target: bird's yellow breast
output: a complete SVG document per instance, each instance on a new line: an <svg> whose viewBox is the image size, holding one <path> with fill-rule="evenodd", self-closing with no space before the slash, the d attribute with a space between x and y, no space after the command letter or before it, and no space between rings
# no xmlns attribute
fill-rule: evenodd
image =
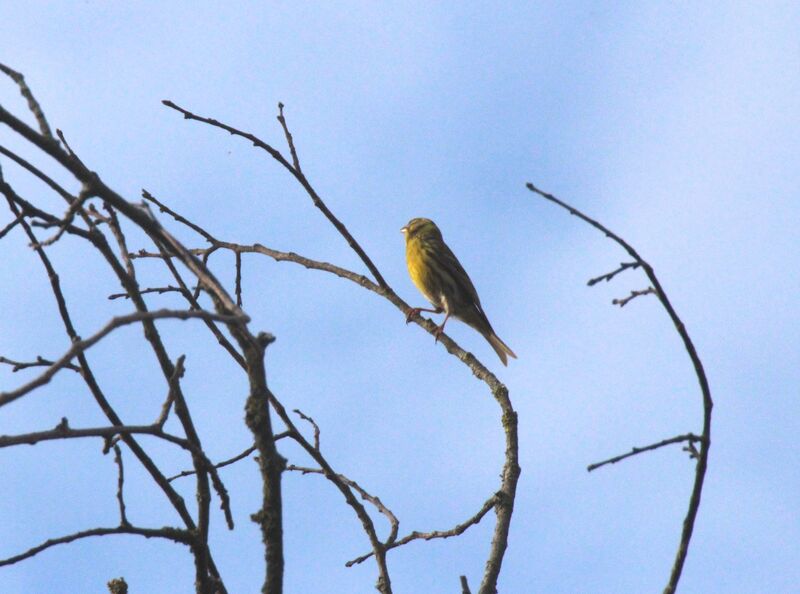
<svg viewBox="0 0 800 594"><path fill-rule="evenodd" d="M431 266L429 264L420 239L412 237L407 240L406 247L406 259L409 275L413 283L424 296L434 305L439 306L440 299L433 289L432 274Z"/></svg>

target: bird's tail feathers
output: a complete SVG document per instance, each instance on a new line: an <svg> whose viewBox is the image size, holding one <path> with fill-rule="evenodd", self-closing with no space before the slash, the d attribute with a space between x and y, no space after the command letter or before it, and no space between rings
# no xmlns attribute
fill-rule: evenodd
<svg viewBox="0 0 800 594"><path fill-rule="evenodd" d="M485 334L488 341L497 354L504 366L507 366L508 361L507 356L509 356L516 359L517 357L515 353L493 332Z"/></svg>

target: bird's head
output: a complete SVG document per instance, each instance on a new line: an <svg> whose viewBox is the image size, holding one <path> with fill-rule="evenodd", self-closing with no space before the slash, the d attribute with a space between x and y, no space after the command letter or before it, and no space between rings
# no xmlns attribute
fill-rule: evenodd
<svg viewBox="0 0 800 594"><path fill-rule="evenodd" d="M432 220L425 218L413 218L408 224L401 228L401 232L406 236L406 240L409 240L413 238L430 238L432 237L441 240L442 236L440 231L436 225Z"/></svg>

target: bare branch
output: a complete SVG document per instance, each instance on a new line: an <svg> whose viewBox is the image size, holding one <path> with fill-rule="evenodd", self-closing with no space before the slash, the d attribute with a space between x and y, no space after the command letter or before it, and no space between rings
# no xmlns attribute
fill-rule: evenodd
<svg viewBox="0 0 800 594"><path fill-rule="evenodd" d="M17 226L25 216L24 212L22 212L3 228L0 232L0 239L1 239L16 226Z"/></svg>
<svg viewBox="0 0 800 594"><path fill-rule="evenodd" d="M285 462L275 449L275 441L284 436L292 436L319 465L321 470L337 487L362 521L379 565L379 591L388 594L391 588L385 562L385 546L377 539L371 519L354 495L364 490L341 481L319 451L318 430L314 445L304 439L266 384L263 363L264 349L268 341L252 335L246 327L246 318L241 313L241 254L249 251L233 249L237 263L236 300L232 299L206 266L210 253L224 246L214 242L209 249L195 252L185 248L146 212L126 201L102 182L99 177L86 167L59 132L66 151L54 142L48 142L0 106L0 121L55 159L81 182L86 194L99 197L108 207L118 211L151 236L161 254L143 253L142 257L156 257L169 264L178 258L197 278L194 302L203 288L213 300L220 321L226 324L243 352L243 367L247 370L251 388L246 407L246 422L253 433L264 484L262 509L254 518L260 523L266 551L267 571L264 588L278 593L282 583L282 566L280 476ZM506 437L506 456L500 489L492 504L498 515L481 594L494 591L505 549L518 476L516 418L505 387L476 359L444 335L440 341L449 352L466 364L478 378L485 382L500 405ZM289 254L283 259L340 274L389 300L405 314L409 308L388 286L374 265L341 222L332 214L305 177L281 105L278 117L292 155L290 163L277 151L254 137L210 120L205 121L249 139L268 152L298 180L318 207L361 258L378 283L344 269ZM9 201L23 208L24 216L18 210L14 213L24 227L26 215L40 217L43 223L90 240L103 253L140 313L148 315L138 287L122 236L117 238L125 263L125 271L109 249L101 229L104 223L116 234L122 232L112 213L90 220L78 197L62 194L73 212L80 215L89 227L88 231L75 227L67 215L62 220L32 208L18 197L7 195ZM128 432L123 434L125 441L168 496L186 525L198 571L198 592L205 591L206 571L218 577L207 549L206 497L198 484L198 496L201 500L199 524L195 526L179 497ZM174 396L175 410L186 405L172 364L158 338L153 319L143 319L146 338L151 341ZM80 348L76 354L85 380L98 403L114 425L123 425L97 385L83 352ZM201 454L199 443L192 435L191 419L187 412L178 414L186 432L198 477L213 468ZM40 255L48 271L67 332L74 344L83 343L73 328L54 272L42 251ZM270 404L286 425L288 431L273 435L269 413ZM264 254L279 260L284 254L260 246ZM429 320L414 320L431 333L435 327ZM203 120L172 104L188 118ZM188 291L174 270L183 295Z"/></svg>
<svg viewBox="0 0 800 594"><path fill-rule="evenodd" d="M58 194L69 204L78 198L72 195L50 177L27 161L15 153L0 145L0 153L6 156L32 174L43 182Z"/></svg>
<svg viewBox="0 0 800 594"><path fill-rule="evenodd" d="M236 252L235 255L235 292L237 305L242 308L242 265L241 252Z"/></svg>
<svg viewBox="0 0 800 594"><path fill-rule="evenodd" d="M435 531L425 532L415 531L402 538L393 542L387 543L386 548L388 550L404 545L415 540L421 540L444 539L462 534L470 527L479 523L486 514L498 504L498 498L503 496L498 492L490 497L476 513L465 521L448 530ZM373 555L373 553L368 553L345 563L349 567L361 563Z"/></svg>
<svg viewBox="0 0 800 594"><path fill-rule="evenodd" d="M1 63L0 64L0 70L9 77L19 86L21 95L24 97L28 104L28 108L34 116L39 126L40 131L43 136L54 140L51 130L44 114L39 104L24 79L24 76L20 73Z"/></svg>
<svg viewBox="0 0 800 594"><path fill-rule="evenodd" d="M621 308L628 304L629 302L638 297L656 293L652 286L646 289L642 290L632 290L628 296L624 298L616 299L612 299L612 304L621 306Z"/></svg>
<svg viewBox="0 0 800 594"><path fill-rule="evenodd" d="M192 229L202 236L212 244L216 240L200 227L176 213L153 196L147 190L143 189L142 192L142 197L147 201L156 205L162 213L168 214L176 220Z"/></svg>
<svg viewBox="0 0 800 594"><path fill-rule="evenodd" d="M168 382L169 387L167 396L162 407L161 413L155 423L161 429L166 422L172 405L180 389L178 383L184 374L184 367L185 355L181 355L176 362L174 370Z"/></svg>
<svg viewBox="0 0 800 594"><path fill-rule="evenodd" d="M15 390L0 393L0 406L5 405L41 386L47 384L58 371L63 368L77 355L83 352L101 340L115 329L123 326L148 320L167 319L174 319L185 320L197 318L223 322L246 321L250 319L243 315L222 315L206 311L171 310L163 309L150 312L138 312L114 318L98 332L86 339L74 342L72 346L65 354L38 377Z"/></svg>
<svg viewBox="0 0 800 594"><path fill-rule="evenodd" d="M126 509L123 492L124 484L124 472L121 449L116 443L113 447L115 458L115 462L118 468L118 474L117 497L120 515L120 526L131 526L126 515Z"/></svg>
<svg viewBox="0 0 800 594"><path fill-rule="evenodd" d="M320 452L320 429L314 419L306 415L298 409L292 410L302 419L306 421L312 425L314 433L314 449Z"/></svg>
<svg viewBox="0 0 800 594"><path fill-rule="evenodd" d="M159 294L163 294L171 292L181 292L180 288L170 285L163 287L156 287L141 289L140 291L141 295L155 293ZM116 293L108 296L108 300L113 300L121 298L130 299L130 295L127 293Z"/></svg>
<svg viewBox="0 0 800 594"><path fill-rule="evenodd" d="M600 231L623 248L645 272L659 300L669 316L682 341L693 366L701 392L703 404L703 429L701 437L701 448L697 458L694 483L676 555L664 594L674 594L683 569L700 503L708 461L708 456L711 443L711 422L713 403L705 370L694 345L682 321L674 309L651 265L644 260L632 246L598 222L552 195L536 188L531 182L526 187L532 192L568 211L572 215L577 217Z"/></svg>
<svg viewBox="0 0 800 594"><path fill-rule="evenodd" d="M160 253L151 252L144 249L141 249L135 252L130 252L128 255L130 259L153 259L164 260L168 258L176 258L178 255L172 254L164 255ZM198 248L196 249L186 250L190 253L196 256L206 256L209 252L213 252L215 248L205 249Z"/></svg>
<svg viewBox="0 0 800 594"><path fill-rule="evenodd" d="M83 211L83 206L85 202L94 196L88 188L84 188L80 193L77 199L71 202L67 211L58 226L57 232L51 237L41 241L38 245L42 247L50 246L59 240L68 229L71 228L76 215Z"/></svg>
<svg viewBox="0 0 800 594"><path fill-rule="evenodd" d="M462 575L461 577L460 575L460 582L462 590L462 594L471 594L471 593L466 576Z"/></svg>
<svg viewBox="0 0 800 594"><path fill-rule="evenodd" d="M85 188L87 183L98 195L121 211L146 231L159 230L160 226L147 215L136 209L105 185L96 174L88 170L73 152L64 153L57 144L48 142L0 106L0 120L55 159L83 183ZM234 320L228 324L233 329L244 328L240 310L233 304L210 273L169 234L162 230L163 238L182 258L187 267L195 273L199 282L206 282L221 314L226 315L233 311ZM158 468L130 434L123 434L123 439L165 494L191 534L195 534L196 526L182 498L170 485ZM69 231L90 240L103 255L135 301L140 313L149 313L137 292L136 282L120 266L101 233L96 232L87 216L82 213L82 217L90 228L88 233L74 228ZM205 542L196 540L191 543L196 569L198 593L210 593L212 586L223 594L226 590ZM71 320L57 275L47 256L39 245L29 225L23 220L22 225L47 272L65 329L73 344L81 342ZM104 413L114 425L124 425L109 403L99 386L82 350L77 353L84 381ZM3 180L0 171L0 189L7 199L13 214L19 215L18 203L29 211L34 211L45 220L53 220L49 214L42 213L20 199ZM147 338L158 337L153 320L143 319ZM156 343L151 343L163 364L166 355ZM167 367L171 368L171 363L166 359Z"/></svg>
<svg viewBox="0 0 800 594"><path fill-rule="evenodd" d="M702 442L703 438L692 433L681 435L666 439L656 443L641 447L633 447L630 452L620 455L595 463L591 464L587 467L587 471L590 472L608 464L615 464L625 459L645 452L654 450L672 444L686 442L692 443L697 442Z"/></svg>
<svg viewBox="0 0 800 594"><path fill-rule="evenodd" d="M82 539L95 536L103 536L115 534L130 534L143 536L147 538L163 538L178 543L190 545L194 539L188 531L167 527L154 529L131 526L118 526L109 528L96 528L78 532L57 538L50 539L20 554L0 560L0 567L14 564L26 559L30 558L47 549L57 545L70 543Z"/></svg>
<svg viewBox="0 0 800 594"><path fill-rule="evenodd" d="M126 238L122 231L116 212L110 204L104 203L104 208L108 214L107 220L110 228L119 248L120 256L123 260L127 272L130 277L135 279L136 274L135 269L129 255ZM110 300L115 297L109 297Z"/></svg>
<svg viewBox="0 0 800 594"><path fill-rule="evenodd" d="M156 235L152 233L148 233L156 244L161 254L165 264L172 274L179 286L181 293L190 305L192 310L200 310L202 309L197 299L197 293L193 294L188 288L185 282L172 261L168 256L169 251L166 245L163 244ZM211 320L205 320L206 325L215 337L217 341L244 370L248 369L244 359L229 340L224 336L219 328ZM201 285L198 279L198 290ZM237 311L241 310L237 304Z"/></svg>
<svg viewBox="0 0 800 594"><path fill-rule="evenodd" d="M257 450L254 444L242 452L231 458L213 465L213 468L219 469L237 462L247 457ZM179 473L168 478L170 482L183 477L194 475L197 471L193 470L187 470ZM275 436L276 440L280 438L278 435Z"/></svg>
<svg viewBox="0 0 800 594"><path fill-rule="evenodd" d="M281 101L278 105L279 112L277 118L284 132L286 139L292 158L293 167L297 172L302 174L302 172L298 156L294 143L293 138L289 130L283 113L284 105Z"/></svg>
<svg viewBox="0 0 800 594"><path fill-rule="evenodd" d="M32 362L22 362L16 361L0 356L0 363L12 365L12 372L15 372L29 368L36 367L48 367L53 366L54 362L43 358L38 355L36 361ZM62 368L67 369L80 373L81 369L77 366L68 362Z"/></svg>
<svg viewBox="0 0 800 594"><path fill-rule="evenodd" d="M69 158L83 170L87 173L94 177L98 177L90 171L72 149L65 137L63 131L57 128L56 130L56 134L65 148ZM92 185L88 179L83 180L85 185L83 191L89 190Z"/></svg>
<svg viewBox="0 0 800 594"><path fill-rule="evenodd" d="M616 275L628 269L635 269L639 267L639 263L635 262L631 262L627 263L620 263L620 267L613 271L591 279L587 283L588 286L593 286L599 282L604 281L608 282L612 280Z"/></svg>
<svg viewBox="0 0 800 594"><path fill-rule="evenodd" d="M323 475L337 488L344 497L348 505L353 509L370 541L378 568L378 580L375 588L382 594L392 594L391 582L386 561L386 550L384 545L378 538L372 519L364 507L357 499L350 488L333 469L321 452L306 440L298 429L282 404L269 390L267 394L271 405L286 426L292 437L311 457L319 465Z"/></svg>
<svg viewBox="0 0 800 594"><path fill-rule="evenodd" d="M204 123L224 130L233 135L242 137L250 141L255 146L264 150L293 175L311 198L314 204L334 226L367 267L379 285L384 288L388 288L388 285L372 261L344 225L329 209L316 192L299 167L296 168L286 160L284 156L277 150L252 134L237 129L213 119L198 116L168 100L163 100L162 104L183 114L184 118ZM293 159L298 159L291 136L286 128L281 104L279 115L290 145Z"/></svg>
<svg viewBox="0 0 800 594"><path fill-rule="evenodd" d="M391 528L390 534L383 545L389 545L396 540L399 527L399 521L392 511L383 504L379 497L370 494L355 481L340 473L336 475L343 483L357 491L363 500L367 501L372 504L375 508L389 520ZM316 474L325 475L325 471L320 468L315 468L303 467L290 464L286 470L299 472L303 474ZM370 553L370 556L374 553Z"/></svg>
<svg viewBox="0 0 800 594"><path fill-rule="evenodd" d="M156 437L177 445L191 452L191 444L185 439L165 432L156 425L125 425L76 429L70 427L66 418L62 418L61 422L53 429L16 435L0 435L0 448L10 447L20 445L34 445L40 442L67 439L79 439L93 437L104 438L109 445L112 438L119 436L142 434Z"/></svg>
<svg viewBox="0 0 800 594"><path fill-rule="evenodd" d="M156 465L131 434L121 433L123 440L164 493L186 526L190 534L194 532L196 526L181 496L172 488ZM0 120L54 158L76 175L99 182L95 174L85 172L81 163L65 155L58 145L39 135L0 106ZM39 245L30 225L23 219L21 224L45 270L66 332L73 344L80 341L67 307L58 276L48 256ZM103 393L83 352L77 354L81 370L81 376L106 417L117 427L124 424ZM40 211L20 198L4 180L0 168L0 189L6 198L13 214L20 215L18 204L30 212L35 212L46 220L54 219L50 214ZM72 229L70 232L90 240L101 252L123 281L128 278L113 256L101 234ZM208 564L218 589L224 594L225 588L212 561ZM109 200L115 201L123 208L128 208L127 203L108 189ZM141 219L140 213L133 211L129 214L135 219ZM59 192L66 201L70 202L70 194ZM151 221L144 219L140 223L146 225ZM203 576L201 584L208 582ZM193 552L198 549L192 545Z"/></svg>

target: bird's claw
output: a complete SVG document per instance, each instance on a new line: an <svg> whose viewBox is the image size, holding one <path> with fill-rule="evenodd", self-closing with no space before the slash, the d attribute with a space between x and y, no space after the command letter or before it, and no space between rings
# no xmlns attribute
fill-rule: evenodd
<svg viewBox="0 0 800 594"><path fill-rule="evenodd" d="M421 310L421 308L411 308L408 312L406 316L406 324L410 323L413 317L414 317L420 314Z"/></svg>

